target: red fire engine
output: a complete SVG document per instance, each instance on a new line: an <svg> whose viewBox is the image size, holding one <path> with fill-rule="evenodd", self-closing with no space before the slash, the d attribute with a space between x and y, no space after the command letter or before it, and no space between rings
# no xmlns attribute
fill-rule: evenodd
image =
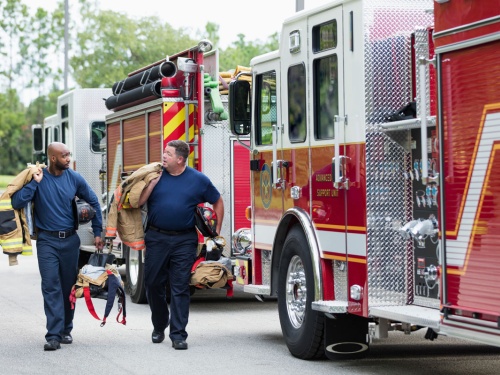
<svg viewBox="0 0 500 375"><path fill-rule="evenodd" d="M427 339L448 335L500 346L500 297L498 293L500 258L496 242L500 211L494 168L500 137L500 1L436 0L343 0L297 13L283 23L280 50L252 59L252 85L236 80L230 87L230 121L233 134L250 136L251 205L248 211L253 242L249 254L238 257L238 281L244 284L244 290L257 295L276 295L283 336L292 355L306 360L323 356L334 359L366 356L372 339L387 337L389 331L400 330L409 333L425 327Z"/></svg>

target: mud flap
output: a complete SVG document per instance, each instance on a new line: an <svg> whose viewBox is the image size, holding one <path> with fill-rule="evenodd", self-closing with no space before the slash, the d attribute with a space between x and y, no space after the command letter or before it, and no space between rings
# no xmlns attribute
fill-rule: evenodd
<svg viewBox="0 0 500 375"><path fill-rule="evenodd" d="M330 359L351 359L364 357L368 354L369 348L368 319L356 315L346 314L341 314L335 315L325 314L325 330L324 339L325 355Z"/></svg>

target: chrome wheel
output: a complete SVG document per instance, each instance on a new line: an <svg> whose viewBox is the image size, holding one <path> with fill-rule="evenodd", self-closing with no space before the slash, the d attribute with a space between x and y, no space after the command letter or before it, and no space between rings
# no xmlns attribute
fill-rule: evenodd
<svg viewBox="0 0 500 375"><path fill-rule="evenodd" d="M288 267L287 274L286 301L287 309L290 323L292 324L294 328L299 328L303 324L307 300L307 292L305 272L303 263L299 256L295 255L291 260Z"/></svg>
<svg viewBox="0 0 500 375"><path fill-rule="evenodd" d="M136 286L138 282L139 274L139 264L140 260L139 258L140 252L138 251L129 250L129 256L127 265L128 271L129 280L128 280L132 285Z"/></svg>

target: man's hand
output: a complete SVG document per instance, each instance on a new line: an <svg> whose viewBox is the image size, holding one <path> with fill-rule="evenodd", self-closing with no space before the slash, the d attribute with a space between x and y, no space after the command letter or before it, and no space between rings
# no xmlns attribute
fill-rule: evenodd
<svg viewBox="0 0 500 375"><path fill-rule="evenodd" d="M97 250L102 250L104 246L104 244L100 236L96 236L94 239L94 243Z"/></svg>
<svg viewBox="0 0 500 375"><path fill-rule="evenodd" d="M40 167L37 172L33 174L33 179L39 184L43 177L43 171Z"/></svg>

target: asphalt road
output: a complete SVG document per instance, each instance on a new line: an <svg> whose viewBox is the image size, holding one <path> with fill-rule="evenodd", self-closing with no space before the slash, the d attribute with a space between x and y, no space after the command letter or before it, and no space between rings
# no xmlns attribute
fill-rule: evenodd
<svg viewBox="0 0 500 375"><path fill-rule="evenodd" d="M423 339L424 331L407 336L402 333L393 333L389 339L372 343L370 355L367 359L355 361L331 361L327 360L305 361L290 356L282 338L275 300L260 302L251 296L236 291L234 299L227 300L223 290L197 292L192 298L187 351L175 351L167 338L163 344L152 344L149 306L127 303L127 324L123 326L115 321L116 307L112 311L104 328L89 314L83 300L78 300L73 333L74 343L54 352L44 352L45 318L35 251L33 257L19 257L19 266L9 267L6 255L0 258L0 375L37 374L202 374L206 375L287 374L379 374L383 375L392 374L498 374L500 370L500 349L455 339L439 337L434 343ZM104 312L104 300L95 300L97 314Z"/></svg>

